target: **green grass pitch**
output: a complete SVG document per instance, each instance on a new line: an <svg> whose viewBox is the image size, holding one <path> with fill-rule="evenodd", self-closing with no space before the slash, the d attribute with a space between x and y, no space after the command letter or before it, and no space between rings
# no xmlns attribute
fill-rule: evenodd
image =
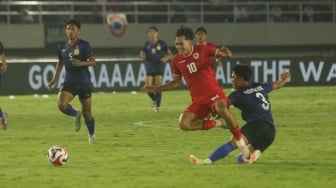
<svg viewBox="0 0 336 188"><path fill-rule="evenodd" d="M274 143L255 164L249 165L236 164L237 151L232 152L228 157L211 166L199 166L191 165L188 158L191 153L204 159L217 147L231 137L227 130L213 129L206 131L199 131L187 132L178 129L177 123L179 115L190 102L189 93L185 90L180 90L164 92L161 111L157 113L151 112L151 102L145 93L132 94L128 92L118 93L93 93L93 111L96 121L96 129L97 143L93 145L88 145L87 130L82 120L82 127L79 132L75 132L73 126L73 119L60 113L56 106L56 95L55 91L48 97L28 95L22 96L15 96L14 100L6 96L0 96L1 107L9 113L9 125L7 130L0 130L0 188L70 187L93 188L121 188L126 187L143 188L171 188L184 187L202 188L231 187L238 188L242 187L270 188L279 187L283 188L314 187L320 187L324 188L335 187L336 169L336 138L336 117L336 87L324 87L286 87L272 93L270 98L277 129L277 135ZM69 150L69 160L64 166L58 167L52 166L48 161L46 156L49 147L56 144L63 145ZM237 109L231 108L241 125L243 123ZM76 97L72 104L76 108L80 107ZM228 94L230 89L225 89Z"/></svg>

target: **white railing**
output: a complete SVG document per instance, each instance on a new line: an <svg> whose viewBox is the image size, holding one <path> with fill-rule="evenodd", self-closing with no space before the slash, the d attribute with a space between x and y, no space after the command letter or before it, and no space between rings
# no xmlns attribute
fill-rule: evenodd
<svg viewBox="0 0 336 188"><path fill-rule="evenodd" d="M276 23L291 22L295 23L316 22L321 22L336 23L336 4L335 0L323 0L311 2L312 1L288 1L278 2L231 2L219 2L214 3L206 2L196 2L192 3L180 2L168 2L164 1L156 2L71 2L67 1L61 2L57 1L4 1L0 2L0 23L5 24L63 24L68 18L75 18L84 23L102 24L106 22L106 15L113 13L122 13L126 15L128 23L272 23Z"/></svg>

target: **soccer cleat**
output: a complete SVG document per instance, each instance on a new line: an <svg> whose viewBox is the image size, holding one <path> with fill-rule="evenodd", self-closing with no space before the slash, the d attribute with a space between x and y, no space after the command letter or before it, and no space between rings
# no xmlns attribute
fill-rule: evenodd
<svg viewBox="0 0 336 188"><path fill-rule="evenodd" d="M261 151L260 150L256 150L253 152L254 153L250 155L249 159L244 159L242 155L241 153L237 158L237 162L240 163L251 164L255 162L261 155Z"/></svg>
<svg viewBox="0 0 336 188"><path fill-rule="evenodd" d="M94 133L93 135L89 136L91 135L88 135L89 140L89 144L95 144L96 142L96 138Z"/></svg>
<svg viewBox="0 0 336 188"><path fill-rule="evenodd" d="M245 163L251 164L255 162L261 155L261 151L259 150L255 150L248 160L245 159L245 161L244 159Z"/></svg>
<svg viewBox="0 0 336 188"><path fill-rule="evenodd" d="M3 112L3 117L1 119L2 128L5 130L7 129L7 120L8 114L5 112Z"/></svg>
<svg viewBox="0 0 336 188"><path fill-rule="evenodd" d="M201 165L209 165L213 163L209 160L211 159L199 159L193 155L191 155L190 154L189 159L192 164Z"/></svg>
<svg viewBox="0 0 336 188"><path fill-rule="evenodd" d="M74 124L75 130L76 132L80 130L81 126L81 120L82 112L81 111L77 111L77 114L75 118L74 119Z"/></svg>
<svg viewBox="0 0 336 188"><path fill-rule="evenodd" d="M155 101L153 101L152 109L154 112L158 112L159 110L159 108L157 106Z"/></svg>

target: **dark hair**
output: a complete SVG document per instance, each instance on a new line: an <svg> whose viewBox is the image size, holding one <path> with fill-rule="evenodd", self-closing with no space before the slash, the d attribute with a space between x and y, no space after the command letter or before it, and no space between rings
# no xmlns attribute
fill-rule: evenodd
<svg viewBox="0 0 336 188"><path fill-rule="evenodd" d="M246 81L250 81L250 80L252 76L252 69L248 66L244 64L238 64L233 67L233 71L237 76L241 77Z"/></svg>
<svg viewBox="0 0 336 188"><path fill-rule="evenodd" d="M203 27L198 27L195 32L196 35L198 32L202 32L206 34L207 34L207 30Z"/></svg>
<svg viewBox="0 0 336 188"><path fill-rule="evenodd" d="M151 29L156 31L157 32L158 32L158 28L155 26L150 26L147 31L151 30Z"/></svg>
<svg viewBox="0 0 336 188"><path fill-rule="evenodd" d="M66 22L66 26L70 24L73 25L75 25L79 30L81 27L81 26L80 22L74 19L71 19Z"/></svg>
<svg viewBox="0 0 336 188"><path fill-rule="evenodd" d="M181 26L177 31L176 33L176 37L182 36L186 36L184 37L188 40L193 40L194 36L194 34L192 30L193 29L191 29L187 27Z"/></svg>

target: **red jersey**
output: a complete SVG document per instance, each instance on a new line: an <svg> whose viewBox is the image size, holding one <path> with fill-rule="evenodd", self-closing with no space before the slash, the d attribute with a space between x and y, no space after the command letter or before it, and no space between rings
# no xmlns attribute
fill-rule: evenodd
<svg viewBox="0 0 336 188"><path fill-rule="evenodd" d="M190 55L186 56L179 54L175 55L172 61L172 66L173 74L176 75L182 76L186 82L191 96L194 103L204 104L208 104L220 98L226 97L223 91L219 86L212 67L212 60L210 63L209 59L215 56L217 49L215 46L209 45L196 45L192 47L192 51Z"/></svg>

